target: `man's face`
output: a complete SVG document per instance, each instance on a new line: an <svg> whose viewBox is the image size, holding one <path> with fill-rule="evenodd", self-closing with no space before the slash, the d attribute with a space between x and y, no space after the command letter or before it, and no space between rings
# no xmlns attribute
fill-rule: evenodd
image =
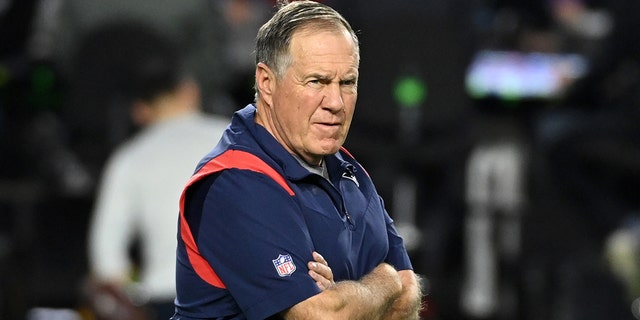
<svg viewBox="0 0 640 320"><path fill-rule="evenodd" d="M290 49L292 63L286 70L282 78L277 80L273 92L271 116L272 127L276 132L271 133L291 152L296 154L312 165L317 165L323 156L337 152L345 141L352 119L357 98L358 56L353 40L347 32L338 32L299 30L292 38Z"/></svg>

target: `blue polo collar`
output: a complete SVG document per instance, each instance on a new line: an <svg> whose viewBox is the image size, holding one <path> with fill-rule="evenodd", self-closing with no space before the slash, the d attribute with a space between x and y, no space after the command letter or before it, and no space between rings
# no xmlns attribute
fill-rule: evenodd
<svg viewBox="0 0 640 320"><path fill-rule="evenodd" d="M276 162L282 169L286 178L292 180L301 180L306 178L312 174L297 161L264 127L255 122L255 115L257 110L254 104L249 104L244 108L236 112L234 118L234 122L245 128L255 139L260 148L271 160ZM355 172L354 165L345 160L342 154L338 153L324 157L327 164L327 169L332 177L340 176L346 172L352 174Z"/></svg>

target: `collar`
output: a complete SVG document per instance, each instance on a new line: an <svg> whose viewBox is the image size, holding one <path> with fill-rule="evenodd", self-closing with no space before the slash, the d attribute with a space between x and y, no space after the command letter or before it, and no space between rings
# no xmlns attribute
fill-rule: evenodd
<svg viewBox="0 0 640 320"><path fill-rule="evenodd" d="M232 129L239 130L246 129L253 137L259 148L266 156L269 159L276 163L287 179L294 180L301 180L313 174L298 162L294 155L290 154L264 127L254 122L255 116L257 110L254 104L250 104L236 112L232 121ZM331 177L340 177L346 172L352 175L355 171L354 165L346 160L339 150L336 154L325 156L324 162Z"/></svg>

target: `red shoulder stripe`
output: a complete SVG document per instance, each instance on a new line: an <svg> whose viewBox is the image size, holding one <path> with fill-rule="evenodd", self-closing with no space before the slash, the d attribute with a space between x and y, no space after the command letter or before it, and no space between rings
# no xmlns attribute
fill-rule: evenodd
<svg viewBox="0 0 640 320"><path fill-rule="evenodd" d="M345 147L341 147L340 150L342 151L350 157L355 160L355 158ZM362 169L367 176L370 176L366 169L360 165L359 167L362 168Z"/></svg>
<svg viewBox="0 0 640 320"><path fill-rule="evenodd" d="M355 159L353 155L343 146L341 146L340 149L342 151L348 155L350 157L354 159Z"/></svg>
<svg viewBox="0 0 640 320"><path fill-rule="evenodd" d="M237 150L228 150L219 156L214 158L207 163L195 174L191 178L187 183L180 198L180 232L182 240L185 244L189 260L197 274L205 281L213 286L224 289L225 285L210 265L200 253L192 233L184 215L184 206L185 196L187 188L208 175L226 169L234 168L244 170L249 170L265 174L274 180L292 196L295 194L286 181L286 179L270 166L258 157L248 152Z"/></svg>

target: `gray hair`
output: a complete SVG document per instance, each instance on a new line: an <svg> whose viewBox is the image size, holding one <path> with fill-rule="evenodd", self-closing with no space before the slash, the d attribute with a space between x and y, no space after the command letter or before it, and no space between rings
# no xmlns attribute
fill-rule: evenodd
<svg viewBox="0 0 640 320"><path fill-rule="evenodd" d="M356 51L359 58L359 41L356 34L350 25L342 15L328 6L314 1L305 0L289 2L288 0L279 0L277 6L278 9L271 19L264 24L257 33L255 50L256 60L256 65L261 62L265 64L274 70L276 77L281 78L286 70L291 64L290 45L293 34L299 29L308 27L327 30L339 30L344 29L350 33L355 45ZM255 89L257 98L259 92L256 85Z"/></svg>

